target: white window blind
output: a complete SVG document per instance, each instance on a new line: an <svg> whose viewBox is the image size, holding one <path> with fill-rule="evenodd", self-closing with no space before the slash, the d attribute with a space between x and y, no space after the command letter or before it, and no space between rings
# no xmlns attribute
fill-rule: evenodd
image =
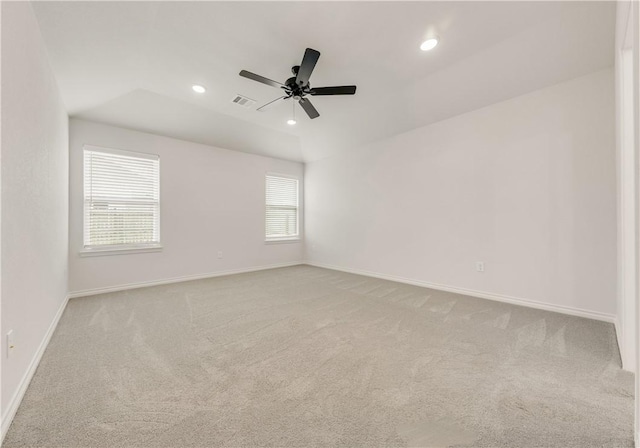
<svg viewBox="0 0 640 448"><path fill-rule="evenodd" d="M160 220L159 157L155 155L85 146L84 151L84 245L86 249L113 249L158 246L160 242Z"/></svg>
<svg viewBox="0 0 640 448"><path fill-rule="evenodd" d="M298 180L294 178L284 177L273 175L266 175L266 240L289 239L298 237Z"/></svg>

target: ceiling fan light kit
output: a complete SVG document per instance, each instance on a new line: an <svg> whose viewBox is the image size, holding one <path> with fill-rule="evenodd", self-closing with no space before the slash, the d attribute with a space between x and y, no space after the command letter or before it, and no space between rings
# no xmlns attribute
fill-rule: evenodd
<svg viewBox="0 0 640 448"><path fill-rule="evenodd" d="M294 76L286 80L284 84L269 79L245 70L240 71L239 75L246 78L274 87L284 90L284 95L258 108L257 111L262 111L282 100L292 99L297 102L311 119L317 118L320 115L311 102L306 96L351 95L355 94L356 90L356 85L312 88L309 83L309 79L321 54L316 50L308 48L305 51L303 59L299 66L293 66L291 70ZM287 122L291 125L295 124L295 117Z"/></svg>

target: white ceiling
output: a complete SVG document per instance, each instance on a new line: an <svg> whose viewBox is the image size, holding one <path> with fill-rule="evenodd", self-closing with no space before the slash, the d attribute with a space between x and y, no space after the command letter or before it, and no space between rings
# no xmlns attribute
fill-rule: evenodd
<svg viewBox="0 0 640 448"><path fill-rule="evenodd" d="M615 2L157 2L70 2L34 2L35 11L69 115L221 147L299 161L317 160L380 139L613 65ZM299 64L306 46L322 52L310 81L313 86L357 84L356 96L311 98L321 116L312 121L297 107L298 125L285 124L292 111L288 101L260 113L255 108L279 96L279 90L237 76L242 68L281 82L291 76L290 67ZM440 45L430 52L419 51L419 45L431 32L440 36ZM238 93L258 101L250 110L229 102ZM202 96L191 91L191 84L203 84L209 90Z"/></svg>

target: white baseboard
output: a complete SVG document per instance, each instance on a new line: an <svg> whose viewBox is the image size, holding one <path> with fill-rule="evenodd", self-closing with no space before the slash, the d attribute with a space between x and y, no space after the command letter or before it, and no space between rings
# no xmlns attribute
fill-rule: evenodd
<svg viewBox="0 0 640 448"><path fill-rule="evenodd" d="M497 294L481 291L456 287L429 282L373 272L364 270L347 268L343 267L307 261L305 264L318 267L371 277L408 284L480 298L502 302L570 315L608 322L615 324L616 319L615 315L593 311L542 302L521 298Z"/></svg>
<svg viewBox="0 0 640 448"><path fill-rule="evenodd" d="M634 373L636 368L635 364L635 360L630 360L626 355L625 357L626 352L624 349L624 342L625 344L624 336L619 319L616 316L614 319L614 324L617 342L619 352L622 366L622 369L629 372Z"/></svg>
<svg viewBox="0 0 640 448"><path fill-rule="evenodd" d="M75 298L114 292L140 288L154 286L211 278L229 275L245 273L292 266L303 264L303 261L298 261L294 262L266 265L230 270L220 271L211 273L183 276L144 282L139 282L127 284L116 285L116 286L74 291L69 294L70 298Z"/></svg>
<svg viewBox="0 0 640 448"><path fill-rule="evenodd" d="M13 395L10 401L6 411L2 417L0 440L0 444L2 443L23 399L27 389L57 326L70 298L68 294L60 306L30 363L17 389Z"/></svg>

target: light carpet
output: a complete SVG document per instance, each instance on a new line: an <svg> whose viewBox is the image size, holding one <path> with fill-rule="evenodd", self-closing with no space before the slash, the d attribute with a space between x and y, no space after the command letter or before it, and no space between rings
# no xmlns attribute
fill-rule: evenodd
<svg viewBox="0 0 640 448"><path fill-rule="evenodd" d="M633 375L621 370L614 329L611 324L303 265L292 267L126 291L70 300L5 440L4 447L244 447L255 446L298 447L448 446L463 447L633 447Z"/></svg>

